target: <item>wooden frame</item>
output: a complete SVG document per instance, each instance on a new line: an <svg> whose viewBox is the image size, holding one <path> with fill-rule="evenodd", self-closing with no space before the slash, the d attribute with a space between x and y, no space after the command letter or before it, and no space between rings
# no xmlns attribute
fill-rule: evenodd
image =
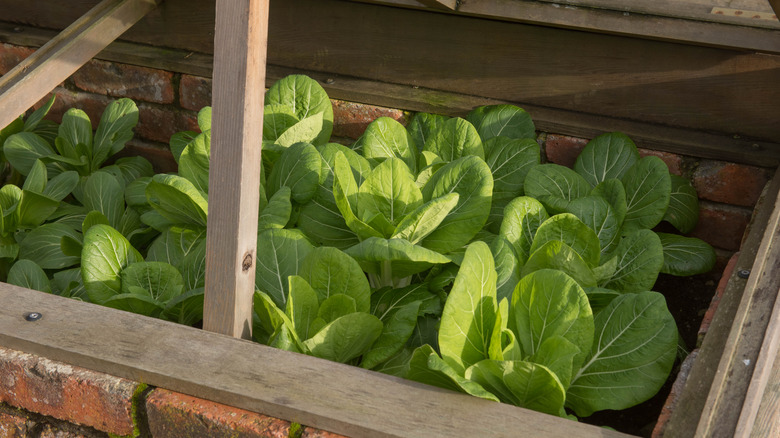
<svg viewBox="0 0 780 438"><path fill-rule="evenodd" d="M8 304L0 310L0 341L3 345L74 364L344 434L366 436L515 436L519 429L532 436L618 437L626 435L346 366L278 350L241 340L7 285L0 285L0 302ZM264 58L256 49L264 44L263 31L255 26L267 19L268 7L262 0L219 0L224 9L218 13L217 53L232 53L223 69L214 71L217 81L233 78L251 88L240 93L232 89L215 87L215 106L228 114L214 119L215 158L210 186L213 194L238 184L210 214L220 229L209 231L209 284L226 283L222 293L207 292L207 321L209 329L239 337L249 337L246 293L254 250L252 222L256 223L257 193L253 193L259 156L248 151L248 140L258 134L257 111L261 111L263 75L258 73ZM750 239L760 242L753 263L752 276L741 300L733 297L720 307L715 322L725 328L733 327L727 339L707 337L697 365L709 354L711 359L699 367L707 367L720 357L721 366L715 375L694 370L690 379L706 383L710 395L703 404L692 400L676 413L668 430L671 437L689 429L702 436L758 431L774 411L773 396L766 391L778 372L774 358L780 336L780 304L777 300L778 279L771 273L780 266L780 204L777 198L780 176L775 176L758 221L766 220L766 234L754 229ZM23 76L15 71L0 98L3 108ZM738 364L747 357L765 366L760 373L751 373ZM29 312L41 312L45 318L30 323L23 318ZM140 4L142 0L104 0L121 6ZM698 409L697 423L677 419ZM48 74L38 85L55 85L60 81ZM42 71L50 64L34 54L29 65L43 64ZM723 357L712 352L718 344L725 345ZM21 94L31 100L29 89ZM225 175L238 167L237 175ZM750 325L755 319L767 323Z"/></svg>

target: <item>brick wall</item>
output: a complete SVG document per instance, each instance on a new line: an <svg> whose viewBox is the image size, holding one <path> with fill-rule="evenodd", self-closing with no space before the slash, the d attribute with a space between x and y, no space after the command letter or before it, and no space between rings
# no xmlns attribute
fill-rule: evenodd
<svg viewBox="0 0 780 438"><path fill-rule="evenodd" d="M338 435L217 403L162 389L149 387L141 383L69 365L26 353L0 347L0 438L44 437L59 438L90 438L114 436L134 436L176 438L209 437L275 438L338 438Z"/></svg>

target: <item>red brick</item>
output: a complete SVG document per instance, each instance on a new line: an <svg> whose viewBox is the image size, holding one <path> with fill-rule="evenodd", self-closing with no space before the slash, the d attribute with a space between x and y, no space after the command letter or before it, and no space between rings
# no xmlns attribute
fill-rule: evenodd
<svg viewBox="0 0 780 438"><path fill-rule="evenodd" d="M54 121L60 123L65 112L72 108L77 108L83 110L88 116L92 123L93 129L97 129L101 116L105 109L114 99L101 95L82 92L75 92L59 87L52 90L56 96L55 101L46 118ZM51 93L39 101L34 108L39 108L49 100Z"/></svg>
<svg viewBox="0 0 780 438"><path fill-rule="evenodd" d="M197 111L206 106L210 106L212 99L212 79L202 77L183 74L181 77L179 93L180 104L182 108Z"/></svg>
<svg viewBox="0 0 780 438"><path fill-rule="evenodd" d="M699 220L696 227L689 235L699 238L707 242L714 247L732 251L737 251L740 247L743 235L751 217L751 210L739 207L722 204L715 204L704 201L700 203L700 209Z"/></svg>
<svg viewBox="0 0 780 438"><path fill-rule="evenodd" d="M229 437L288 438L291 423L286 421L221 404L174 392L162 389L156 389L147 396L146 405L149 427L153 436L171 438L210 437L214 438Z"/></svg>
<svg viewBox="0 0 780 438"><path fill-rule="evenodd" d="M174 109L167 107L159 107L141 103L139 106L139 122L135 129L136 136L149 140L165 143L169 143L171 136L180 131L190 130L199 131L197 123L197 114L193 112Z"/></svg>
<svg viewBox="0 0 780 438"><path fill-rule="evenodd" d="M577 158L587 144L589 140L575 137L552 134L548 134L545 143L545 149L548 162L557 164L572 168Z"/></svg>
<svg viewBox="0 0 780 438"><path fill-rule="evenodd" d="M655 156L661 158L667 165L671 174L680 175L682 174L683 157L677 154L666 152L654 150L639 148L639 153L641 157L650 156Z"/></svg>
<svg viewBox="0 0 780 438"><path fill-rule="evenodd" d="M405 125L408 121L405 113L401 110L370 105L336 100L332 100L334 115L334 119L333 136L344 137L355 139L360 137L371 122L380 117L390 117L400 122Z"/></svg>
<svg viewBox="0 0 780 438"><path fill-rule="evenodd" d="M5 74L35 51L36 50L32 48L12 45L4 43L0 43L0 76Z"/></svg>
<svg viewBox="0 0 780 438"><path fill-rule="evenodd" d="M92 371L21 352L0 347L0 401L33 412L119 435L128 435L133 433L132 403L134 395L140 384L132 381Z"/></svg>
<svg viewBox="0 0 780 438"><path fill-rule="evenodd" d="M174 102L173 76L171 72L119 63L91 60L73 74L71 78L76 86L85 91L117 97L126 97L136 100L165 104Z"/></svg>
<svg viewBox="0 0 780 438"><path fill-rule="evenodd" d="M24 415L14 413L0 412L0 438L23 438L27 436L28 429L27 424L28 418Z"/></svg>
<svg viewBox="0 0 780 438"><path fill-rule="evenodd" d="M346 438L345 436L313 428L309 427L305 427L301 436L301 438Z"/></svg>
<svg viewBox="0 0 780 438"><path fill-rule="evenodd" d="M735 252L729 260L724 270L708 309L705 314L698 332L697 345L701 345L704 337L708 331L715 313L718 307L720 301L724 293L729 280L731 277L736 265L739 256L739 252Z"/></svg>
<svg viewBox="0 0 780 438"><path fill-rule="evenodd" d="M717 161L703 160L695 171L693 183L699 194L700 198L729 204L750 207L754 206L764 186L770 178L770 172L766 169L758 167Z"/></svg>
<svg viewBox="0 0 780 438"><path fill-rule="evenodd" d="M673 385L670 393L665 402L651 436L654 438L658 438L662 437L666 426L676 406L680 394L683 389L698 354L698 350L693 350L683 362Z"/></svg>

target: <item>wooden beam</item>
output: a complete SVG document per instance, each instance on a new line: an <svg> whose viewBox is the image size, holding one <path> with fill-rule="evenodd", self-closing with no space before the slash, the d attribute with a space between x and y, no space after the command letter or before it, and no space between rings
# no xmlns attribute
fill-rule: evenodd
<svg viewBox="0 0 780 438"><path fill-rule="evenodd" d="M570 111L558 108L538 106L521 101L504 100L423 88L413 88L408 86L275 65L267 65L266 87L289 74L305 74L320 81L331 98L415 111L429 112L460 116L480 105L511 103L521 106L530 112L538 130L559 134L590 138L605 132L620 131L629 135L640 147L705 158L766 167L777 167L780 163L780 143L663 125L602 115ZM128 63L206 77L212 77L213 56L201 53L116 41L95 57L104 60ZM29 27L0 23L0 40L19 45L34 46L42 45L54 36L53 32Z"/></svg>
<svg viewBox="0 0 780 438"><path fill-rule="evenodd" d="M779 394L775 390L766 391L773 378L777 381L777 376L773 375L780 347L780 289L780 229L780 193L775 202L775 211L767 226L765 235L758 256L763 258L760 271L751 271L751 278L745 288L764 289L762 293L775 297L764 336L760 346L745 398L736 427L735 437L747 437L761 430L761 436L777 436L769 432L780 424L780 411L778 407ZM775 414L774 418L767 413ZM760 417L758 411L762 410Z"/></svg>
<svg viewBox="0 0 780 438"><path fill-rule="evenodd" d="M204 310L204 329L251 340L252 326L252 298L254 293L256 248L261 160L261 148L269 0L218 0L216 7L215 57L214 62L212 143L209 182L209 204L207 236L206 283Z"/></svg>
<svg viewBox="0 0 780 438"><path fill-rule="evenodd" d="M772 271L775 262L767 256L772 245L777 245L777 236L772 236L776 231L778 210L776 203L780 192L780 171L776 171L758 202L746 236L743 242L738 260L699 353L665 431L665 437L730 437L734 433L764 336L777 292L777 286L772 286L771 282L778 282L777 271ZM739 277L739 271L750 271L750 276L748 280ZM755 287L763 284L768 287Z"/></svg>
<svg viewBox="0 0 780 438"><path fill-rule="evenodd" d="M50 91L82 66L150 11L156 7L157 0L104 0L97 5L5 75L0 80L0 127L4 127L46 95Z"/></svg>
<svg viewBox="0 0 780 438"><path fill-rule="evenodd" d="M517 437L520 432L525 436L540 438L620 438L628 435L548 415L437 388L351 366L284 351L251 342L172 323L4 284L0 285L0 345L95 370L333 432L356 437L427 437L432 438ZM24 314L34 311L44 314L37 322L25 322Z"/></svg>
<svg viewBox="0 0 780 438"><path fill-rule="evenodd" d="M419 2L429 7L436 9L452 10L456 10L458 5L458 0L419 0Z"/></svg>

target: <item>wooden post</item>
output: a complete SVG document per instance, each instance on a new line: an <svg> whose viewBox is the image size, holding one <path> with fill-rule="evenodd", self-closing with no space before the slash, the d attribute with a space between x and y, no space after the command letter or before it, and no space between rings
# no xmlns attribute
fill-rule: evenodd
<svg viewBox="0 0 780 438"><path fill-rule="evenodd" d="M101 51L140 19L157 6L157 0L104 0L97 5L1 78L0 85L0 129L5 127Z"/></svg>
<svg viewBox="0 0 780 438"><path fill-rule="evenodd" d="M216 23L214 69L212 138L209 189L204 329L251 340L252 312L252 298L254 289L262 130L269 0L218 0L216 4Z"/></svg>

